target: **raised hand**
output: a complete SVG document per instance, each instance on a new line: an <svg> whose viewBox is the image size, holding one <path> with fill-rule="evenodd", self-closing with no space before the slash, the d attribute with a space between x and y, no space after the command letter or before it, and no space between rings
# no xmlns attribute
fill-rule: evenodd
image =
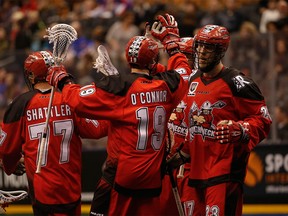
<svg viewBox="0 0 288 216"><path fill-rule="evenodd" d="M48 69L48 73L46 79L46 80L50 85L56 87L54 88L58 88L61 90L67 82L71 82L72 76L72 75L67 73L65 67L62 65L58 66L52 66Z"/></svg>
<svg viewBox="0 0 288 216"><path fill-rule="evenodd" d="M179 46L178 42L180 41L179 31L177 23L172 15L167 14L166 13L164 18L161 14L157 18L158 22L154 22L151 29L151 35L155 38L159 40L164 46L167 52L170 56L178 52L179 50Z"/></svg>

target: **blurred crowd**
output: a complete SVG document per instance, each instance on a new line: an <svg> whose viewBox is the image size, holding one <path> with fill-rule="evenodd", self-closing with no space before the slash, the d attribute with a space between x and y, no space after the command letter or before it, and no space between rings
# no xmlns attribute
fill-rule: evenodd
<svg viewBox="0 0 288 216"><path fill-rule="evenodd" d="M181 37L192 37L199 27L208 24L216 24L225 26L231 33L231 45L224 60L226 64L241 69L243 73L253 77L261 89L266 98L269 109L274 120L268 143L288 143L288 15L288 0L211 0L207 1L199 0L67 0L0 0L0 120L2 120L4 110L14 97L27 90L23 78L23 62L31 51L53 49L45 37L47 28L59 23L71 24L78 31L78 38L71 46L64 64L69 72L74 75L77 83L84 85L92 82L93 62L97 56L97 48L100 43L107 47L113 63L117 69L124 72L129 71L125 58L125 46L131 37L138 35L143 35L146 22L152 23L156 16L167 12L175 16L178 23Z"/></svg>

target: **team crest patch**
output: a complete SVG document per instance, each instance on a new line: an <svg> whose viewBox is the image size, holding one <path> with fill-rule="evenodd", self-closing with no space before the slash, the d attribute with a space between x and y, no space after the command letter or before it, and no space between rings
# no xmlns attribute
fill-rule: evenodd
<svg viewBox="0 0 288 216"><path fill-rule="evenodd" d="M238 92L243 88L244 88L246 84L250 84L250 82L246 81L245 81L243 77L239 75L236 76L232 78L232 79L235 85Z"/></svg>
<svg viewBox="0 0 288 216"><path fill-rule="evenodd" d="M197 87L199 83L197 82L191 82L190 86L189 87L188 96L195 96L195 92Z"/></svg>

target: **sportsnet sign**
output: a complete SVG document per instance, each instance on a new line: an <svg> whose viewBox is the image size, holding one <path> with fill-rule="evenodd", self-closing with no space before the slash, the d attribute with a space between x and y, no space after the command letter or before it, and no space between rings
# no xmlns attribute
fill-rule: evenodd
<svg viewBox="0 0 288 216"><path fill-rule="evenodd" d="M245 181L245 185L244 189L245 199L244 198L245 203L288 203L287 196L288 198L288 150L287 145L260 145L251 153L248 164L247 175Z"/></svg>

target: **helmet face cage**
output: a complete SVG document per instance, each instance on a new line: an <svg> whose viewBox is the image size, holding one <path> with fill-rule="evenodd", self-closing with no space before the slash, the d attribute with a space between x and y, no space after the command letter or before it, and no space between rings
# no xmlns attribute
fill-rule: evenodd
<svg viewBox="0 0 288 216"><path fill-rule="evenodd" d="M149 71L153 70L153 69L158 62L159 56L159 51L157 43L151 39L148 38L143 36L136 36L132 38L131 38L126 47L126 58L131 67L133 67L141 69L148 69Z"/></svg>
<svg viewBox="0 0 288 216"><path fill-rule="evenodd" d="M42 51L38 52L35 52L29 55L26 59L24 63L24 79L30 91L34 89L34 85L39 82L45 82L48 70L49 67L54 65L54 59L51 52L49 51Z"/></svg>
<svg viewBox="0 0 288 216"><path fill-rule="evenodd" d="M200 69L203 72L208 72L212 70L221 60L224 56L229 45L230 40L230 36L229 33L226 28L220 26L214 25L206 25L198 31L199 32L195 35L193 47L195 62L195 67ZM205 67L199 67L199 56L201 56L201 52L210 53L209 58L205 57L205 59L207 63ZM204 47L204 49L200 49L200 47Z"/></svg>

